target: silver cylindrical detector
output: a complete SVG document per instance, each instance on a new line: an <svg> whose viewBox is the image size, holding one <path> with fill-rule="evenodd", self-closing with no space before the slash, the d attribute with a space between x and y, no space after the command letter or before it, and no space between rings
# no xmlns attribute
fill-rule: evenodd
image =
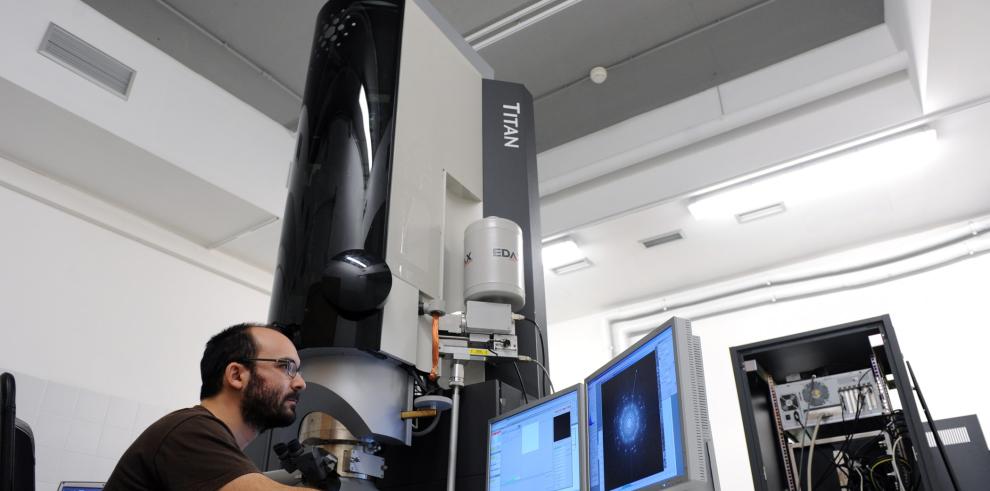
<svg viewBox="0 0 990 491"><path fill-rule="evenodd" d="M519 311L525 304L523 249L523 237L521 228L515 223L509 220L497 217L487 217L470 224L465 231L464 295L466 300L505 303L510 304L513 311Z"/></svg>

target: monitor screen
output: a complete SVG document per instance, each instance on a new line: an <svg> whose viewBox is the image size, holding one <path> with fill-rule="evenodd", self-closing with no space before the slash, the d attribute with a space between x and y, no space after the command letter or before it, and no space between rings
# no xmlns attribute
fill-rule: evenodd
<svg viewBox="0 0 990 491"><path fill-rule="evenodd" d="M546 399L494 420L489 424L489 440L488 487L489 491L532 490L536 489L560 491L581 489L581 457L583 450L580 434L582 415L579 385Z"/></svg>
<svg viewBox="0 0 990 491"><path fill-rule="evenodd" d="M673 326L667 326L630 353L614 360L586 382L588 409L590 489L594 491L633 490L668 481L686 475L685 467L680 403L678 393Z"/></svg>
<svg viewBox="0 0 990 491"><path fill-rule="evenodd" d="M104 483L88 482L62 482L59 487L59 491L101 491L104 487Z"/></svg>

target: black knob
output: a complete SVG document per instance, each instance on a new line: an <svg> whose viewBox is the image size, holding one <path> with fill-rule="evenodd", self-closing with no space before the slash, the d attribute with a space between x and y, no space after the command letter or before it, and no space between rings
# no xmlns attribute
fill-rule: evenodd
<svg viewBox="0 0 990 491"><path fill-rule="evenodd" d="M291 454L297 454L301 451L302 447L299 441L293 438L288 444L288 449Z"/></svg>

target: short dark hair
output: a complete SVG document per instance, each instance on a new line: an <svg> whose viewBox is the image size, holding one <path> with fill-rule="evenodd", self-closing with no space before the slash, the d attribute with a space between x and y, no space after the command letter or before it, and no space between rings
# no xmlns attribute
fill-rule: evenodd
<svg viewBox="0 0 990 491"><path fill-rule="evenodd" d="M223 386L223 380L226 367L233 362L243 362L257 356L257 346L249 331L250 328L262 328L277 329L272 325L257 323L242 323L227 328L215 335L207 342L200 365L201 379L202 383L200 393L200 400L218 395Z"/></svg>

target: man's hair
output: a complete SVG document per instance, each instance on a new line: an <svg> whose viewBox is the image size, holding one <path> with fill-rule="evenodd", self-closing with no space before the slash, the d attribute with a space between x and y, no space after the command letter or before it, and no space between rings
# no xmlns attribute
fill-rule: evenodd
<svg viewBox="0 0 990 491"><path fill-rule="evenodd" d="M207 342L200 365L201 382L200 400L215 396L221 391L226 367L233 362L245 363L253 368L253 364L246 361L257 356L257 346L248 329L253 328L266 328L278 330L273 326L259 323L243 323L226 328L214 336Z"/></svg>

